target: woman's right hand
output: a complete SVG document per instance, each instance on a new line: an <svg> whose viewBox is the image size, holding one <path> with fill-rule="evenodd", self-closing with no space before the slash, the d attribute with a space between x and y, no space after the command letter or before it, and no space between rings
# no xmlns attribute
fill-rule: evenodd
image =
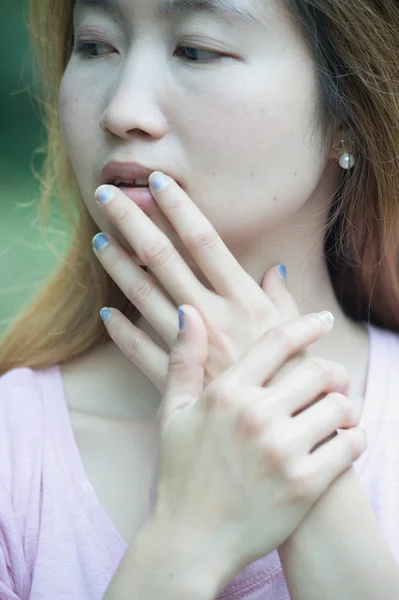
<svg viewBox="0 0 399 600"><path fill-rule="evenodd" d="M275 327L262 336L240 360L203 388L203 367L207 358L207 338L205 326L198 311L191 306L184 305L188 330L180 334L171 354L165 394L161 405L156 494L152 516L174 525L178 531L186 531L203 553L219 556L230 566L229 579L249 564L276 549L293 533L312 506L336 478L349 468L365 449L365 435L356 428L357 422L348 398L349 378L344 366L318 358L304 358L297 368L277 381L272 379L289 359L327 335L332 327L315 314L305 315ZM336 435L336 429L349 429Z"/></svg>

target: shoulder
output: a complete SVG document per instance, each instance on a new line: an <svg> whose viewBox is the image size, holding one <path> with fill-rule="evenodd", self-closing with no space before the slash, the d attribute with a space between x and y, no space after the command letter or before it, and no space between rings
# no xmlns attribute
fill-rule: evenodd
<svg viewBox="0 0 399 600"><path fill-rule="evenodd" d="M37 407L39 396L35 381L35 375L33 370L26 368L18 368L9 371L0 377L0 456L1 476L4 478L7 474L7 456L10 457L13 453L13 448L20 440L22 435L29 434L30 427L28 425L32 416L32 406Z"/></svg>
<svg viewBox="0 0 399 600"><path fill-rule="evenodd" d="M374 362L381 367L390 371L392 366L395 367L394 371L396 371L399 359L399 333L391 330L381 328L374 325L369 325L370 345L371 357Z"/></svg>
<svg viewBox="0 0 399 600"><path fill-rule="evenodd" d="M10 402L17 402L21 400L21 395L25 396L30 393L34 395L37 393L35 378L35 371L26 367L13 369L0 376L0 411L1 411L8 407Z"/></svg>
<svg viewBox="0 0 399 600"><path fill-rule="evenodd" d="M28 368L16 368L0 376L0 598L23 598L29 588L31 566L29 561L34 561L35 553L33 532L29 515L36 517L40 504L41 458L42 432L41 422L42 408L41 395L37 385L37 372Z"/></svg>
<svg viewBox="0 0 399 600"><path fill-rule="evenodd" d="M389 421L392 416L392 410L396 411L397 401L396 399L399 393L399 333L373 326L369 326L370 340L370 346L369 365L367 394L369 415L375 422L376 414L372 414L372 406L374 411L378 411L380 419L384 418Z"/></svg>
<svg viewBox="0 0 399 600"><path fill-rule="evenodd" d="M0 377L0 445L6 440L14 439L20 430L29 435L32 423L32 417L36 421L41 402L41 395L38 387L37 372L29 368L17 368L7 372Z"/></svg>
<svg viewBox="0 0 399 600"><path fill-rule="evenodd" d="M399 332L377 326L372 324L368 324L367 326L371 335L376 339L377 339L383 343L388 343L399 344Z"/></svg>
<svg viewBox="0 0 399 600"><path fill-rule="evenodd" d="M55 389L59 381L59 369L57 365L45 370L36 370L26 367L16 368L11 370L0 376L0 414L8 412L22 417L31 408L36 405L43 399L44 391Z"/></svg>
<svg viewBox="0 0 399 600"><path fill-rule="evenodd" d="M0 477L4 487L11 496L21 498L21 493L24 483L29 487L28 483L37 471L37 465L40 464L47 418L48 408L51 397L50 393L57 381L57 370L53 368L43 371L26 368L17 368L7 372L0 377Z"/></svg>

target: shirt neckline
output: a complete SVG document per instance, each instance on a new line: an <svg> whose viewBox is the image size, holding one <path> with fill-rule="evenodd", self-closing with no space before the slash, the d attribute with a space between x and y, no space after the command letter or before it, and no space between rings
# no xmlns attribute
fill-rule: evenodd
<svg viewBox="0 0 399 600"><path fill-rule="evenodd" d="M106 511L97 494L87 474L74 433L67 403L61 368L58 363L48 370L46 377L51 377L50 385L52 392L51 398L55 398L59 401L50 403L54 410L52 422L58 422L59 426L61 448L60 455L64 472L68 478L71 486L76 492L80 507L84 513L85 519L90 525L98 544L107 550L111 558L120 557L126 552L128 545L116 527ZM54 388L58 393L54 394Z"/></svg>
<svg viewBox="0 0 399 600"><path fill-rule="evenodd" d="M364 323L369 333L369 353L368 368L367 372L365 396L359 423L357 427L365 430L367 434L367 447L363 454L353 463L353 467L358 476L362 475L367 467L371 456L373 452L384 411L382 403L387 402L389 384L388 367L385 377L381 377L381 365L387 366L390 362L389 356L391 349L386 336L393 334L368 323ZM378 411L372 401L379 398L381 403Z"/></svg>

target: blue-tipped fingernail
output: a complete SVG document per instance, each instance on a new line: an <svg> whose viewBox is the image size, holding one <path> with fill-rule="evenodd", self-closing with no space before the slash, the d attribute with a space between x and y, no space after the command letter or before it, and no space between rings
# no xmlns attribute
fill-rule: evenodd
<svg viewBox="0 0 399 600"><path fill-rule="evenodd" d="M108 245L109 245L110 241L107 235L103 233L100 233L95 236L94 237L92 241L93 245L97 251L100 251Z"/></svg>
<svg viewBox="0 0 399 600"><path fill-rule="evenodd" d="M277 272L280 278L286 282L287 280L287 270L286 266L282 265L279 265L277 268Z"/></svg>
<svg viewBox="0 0 399 600"><path fill-rule="evenodd" d="M111 317L111 310L108 308L103 308L102 310L101 308L100 315L101 319L106 323Z"/></svg>
<svg viewBox="0 0 399 600"><path fill-rule="evenodd" d="M180 307L178 308L179 320L179 332L181 333L185 332L186 328L186 323L185 314L184 310Z"/></svg>
<svg viewBox="0 0 399 600"><path fill-rule="evenodd" d="M96 198L100 204L104 204L108 203L112 200L114 196L114 192L112 188L107 185L103 185L98 188L95 193Z"/></svg>
<svg viewBox="0 0 399 600"><path fill-rule="evenodd" d="M151 186L154 190L155 191L159 191L164 188L165 188L168 183L168 179L167 178L163 173L159 172L154 172L150 177L149 181Z"/></svg>

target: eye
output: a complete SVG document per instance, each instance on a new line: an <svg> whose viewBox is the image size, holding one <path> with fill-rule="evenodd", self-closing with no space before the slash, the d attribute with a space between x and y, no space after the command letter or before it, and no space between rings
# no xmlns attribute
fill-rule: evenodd
<svg viewBox="0 0 399 600"><path fill-rule="evenodd" d="M90 58L97 58L111 53L112 49L107 45L102 43L83 42L76 45L75 51L77 54L81 54L85 55Z"/></svg>
<svg viewBox="0 0 399 600"><path fill-rule="evenodd" d="M205 62L198 60L198 54L201 53L207 55L212 55L212 54L216 56L216 60L221 58L226 55L224 55L218 52L213 51L209 51L193 47L179 46L177 54L183 54L183 57L187 59L189 63L190 62Z"/></svg>

